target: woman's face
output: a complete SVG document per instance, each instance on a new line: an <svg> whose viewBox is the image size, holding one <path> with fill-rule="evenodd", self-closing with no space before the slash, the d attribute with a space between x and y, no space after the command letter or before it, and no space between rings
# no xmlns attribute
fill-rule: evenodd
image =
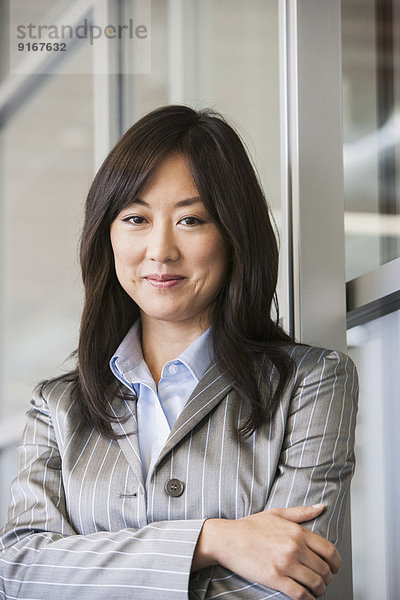
<svg viewBox="0 0 400 600"><path fill-rule="evenodd" d="M211 305L225 281L228 262L228 251L218 228L206 210L183 159L176 153L165 159L133 203L122 211L112 223L110 233L117 277L122 287L140 308L142 319L177 322L204 330L210 324L209 313Z"/></svg>

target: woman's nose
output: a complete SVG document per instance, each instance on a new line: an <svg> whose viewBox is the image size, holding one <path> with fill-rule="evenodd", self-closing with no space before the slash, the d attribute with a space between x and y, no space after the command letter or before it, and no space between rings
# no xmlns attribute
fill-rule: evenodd
<svg viewBox="0 0 400 600"><path fill-rule="evenodd" d="M147 258L151 260L163 263L169 261L174 261L178 259L180 255L179 249L173 232L170 226L166 224L162 224L158 225L153 225L151 232L149 234L147 246Z"/></svg>

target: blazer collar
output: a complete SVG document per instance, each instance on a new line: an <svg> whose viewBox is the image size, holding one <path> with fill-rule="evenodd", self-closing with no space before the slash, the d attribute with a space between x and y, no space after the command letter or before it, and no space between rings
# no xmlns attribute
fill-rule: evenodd
<svg viewBox="0 0 400 600"><path fill-rule="evenodd" d="M125 400L116 395L110 405L110 412L117 420L112 422L111 426L114 433L119 436L117 440L121 450L136 476L143 485L143 475L139 444L137 433L137 397L132 392L128 392L126 387L121 383L119 383L119 392L124 394Z"/></svg>
<svg viewBox="0 0 400 600"><path fill-rule="evenodd" d="M154 469L173 448L203 419L210 413L213 409L227 394L232 388L232 382L227 372L221 373L216 363L212 363L200 380L174 425L158 458L153 468ZM117 417L117 421L112 423L112 430L118 435L123 435L118 440L122 452L138 478L143 485L143 478L137 430L136 398L133 394L124 401L116 397L110 406L113 416Z"/></svg>
<svg viewBox="0 0 400 600"><path fill-rule="evenodd" d="M181 413L178 417L154 466L155 469L163 459L197 424L201 422L226 395L232 388L232 382L226 371L222 374L216 363L212 363L193 391L189 399Z"/></svg>

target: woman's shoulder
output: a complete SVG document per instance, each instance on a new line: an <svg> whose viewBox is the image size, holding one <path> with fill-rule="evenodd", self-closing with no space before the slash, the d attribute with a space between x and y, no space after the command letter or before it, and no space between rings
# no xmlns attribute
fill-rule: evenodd
<svg viewBox="0 0 400 600"><path fill-rule="evenodd" d="M308 364L315 362L332 359L341 361L346 360L351 361L350 355L342 351L325 347L296 342L286 342L282 345L282 349L297 363L305 362Z"/></svg>
<svg viewBox="0 0 400 600"><path fill-rule="evenodd" d="M76 382L76 376L72 373L41 381L36 385L33 391L31 403L32 407L41 410L51 409L51 407L55 405L59 406L62 402L67 404L71 403Z"/></svg>
<svg viewBox="0 0 400 600"><path fill-rule="evenodd" d="M285 344L282 348L292 362L295 382L301 381L314 372L320 376L327 376L330 374L340 377L345 376L357 377L357 372L354 362L348 354L342 351L323 347L293 342Z"/></svg>

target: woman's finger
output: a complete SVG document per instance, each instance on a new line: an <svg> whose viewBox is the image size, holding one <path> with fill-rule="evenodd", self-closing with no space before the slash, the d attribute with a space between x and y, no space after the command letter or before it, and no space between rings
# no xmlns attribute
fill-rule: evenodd
<svg viewBox="0 0 400 600"><path fill-rule="evenodd" d="M305 587L293 579L288 577L284 577L279 582L279 586L276 586L276 590L277 589L283 593L288 596L293 600L315 600L315 596L310 593Z"/></svg>
<svg viewBox="0 0 400 600"><path fill-rule="evenodd" d="M315 504L317 505L303 506L299 506L287 508L277 508L271 509L266 512L269 512L287 520L297 523L302 523L313 519L320 515L323 511L325 507L323 504Z"/></svg>
<svg viewBox="0 0 400 600"><path fill-rule="evenodd" d="M300 561L305 567L307 567L320 576L327 586L333 579L333 575L329 564L313 551L307 548L302 554Z"/></svg>
<svg viewBox="0 0 400 600"><path fill-rule="evenodd" d="M303 587L309 589L313 593L315 597L319 597L324 595L327 587L322 577L318 573L302 564L297 564L292 568L291 578L293 579Z"/></svg>
<svg viewBox="0 0 400 600"><path fill-rule="evenodd" d="M329 541L317 534L306 529L306 544L314 553L320 556L323 560L327 562L333 574L336 573L340 570L341 564L341 557L335 546Z"/></svg>

